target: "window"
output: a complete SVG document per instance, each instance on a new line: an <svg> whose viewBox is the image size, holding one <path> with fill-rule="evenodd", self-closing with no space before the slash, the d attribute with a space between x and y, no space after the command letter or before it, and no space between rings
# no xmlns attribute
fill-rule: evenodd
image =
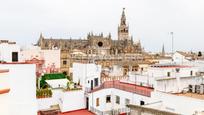
<svg viewBox="0 0 204 115"><path fill-rule="evenodd" d="M110 103L111 101L111 97L112 96L108 95L106 97L106 103Z"/></svg>
<svg viewBox="0 0 204 115"><path fill-rule="evenodd" d="M103 46L103 43L102 42L98 42L98 46L101 47Z"/></svg>
<svg viewBox="0 0 204 115"><path fill-rule="evenodd" d="M12 62L17 62L18 60L18 52L12 52Z"/></svg>
<svg viewBox="0 0 204 115"><path fill-rule="evenodd" d="M167 72L167 76L170 77L170 72Z"/></svg>
<svg viewBox="0 0 204 115"><path fill-rule="evenodd" d="M91 50L88 50L89 54L91 54Z"/></svg>
<svg viewBox="0 0 204 115"><path fill-rule="evenodd" d="M176 72L179 73L180 69L178 68L176 68Z"/></svg>
<svg viewBox="0 0 204 115"><path fill-rule="evenodd" d="M120 97L118 96L116 96L116 103L119 104L120 104Z"/></svg>
<svg viewBox="0 0 204 115"><path fill-rule="evenodd" d="M144 101L140 101L140 105L145 105L145 102Z"/></svg>
<svg viewBox="0 0 204 115"><path fill-rule="evenodd" d="M193 75L193 71L190 71L190 75L192 76Z"/></svg>
<svg viewBox="0 0 204 115"><path fill-rule="evenodd" d="M96 98L96 106L99 106L99 98Z"/></svg>
<svg viewBox="0 0 204 115"><path fill-rule="evenodd" d="M63 65L66 65L67 63L67 61L65 59L63 62Z"/></svg>
<svg viewBox="0 0 204 115"><path fill-rule="evenodd" d="M125 99L125 105L127 105L131 102L130 101L129 99Z"/></svg>
<svg viewBox="0 0 204 115"><path fill-rule="evenodd" d="M65 71L62 73L65 75L67 75L67 72Z"/></svg>
<svg viewBox="0 0 204 115"><path fill-rule="evenodd" d="M98 86L98 78L94 78L94 83L95 87Z"/></svg>

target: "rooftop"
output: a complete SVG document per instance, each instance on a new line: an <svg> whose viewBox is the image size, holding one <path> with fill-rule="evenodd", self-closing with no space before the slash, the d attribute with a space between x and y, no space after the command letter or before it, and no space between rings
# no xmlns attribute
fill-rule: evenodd
<svg viewBox="0 0 204 115"><path fill-rule="evenodd" d="M12 42L8 40L0 40L0 44L3 43L12 44L16 44L16 42Z"/></svg>
<svg viewBox="0 0 204 115"><path fill-rule="evenodd" d="M0 73L8 73L10 71L7 69L0 69Z"/></svg>
<svg viewBox="0 0 204 115"><path fill-rule="evenodd" d="M151 95L152 90L153 92L153 88L144 86L141 86L129 83L125 83L118 80L114 80L116 81L107 81L105 82L100 86L96 88L91 91L92 92L98 91L102 89L113 88L129 92L134 93L145 96L150 97Z"/></svg>
<svg viewBox="0 0 204 115"><path fill-rule="evenodd" d="M0 89L0 94L2 94L9 93L10 89L8 88L6 89Z"/></svg>
<svg viewBox="0 0 204 115"><path fill-rule="evenodd" d="M156 65L152 65L151 67L156 68L190 68L191 66L182 65L172 64L154 64Z"/></svg>
<svg viewBox="0 0 204 115"><path fill-rule="evenodd" d="M60 115L95 115L95 114L85 109L81 109L83 110L79 110L68 112L58 114Z"/></svg>
<svg viewBox="0 0 204 115"><path fill-rule="evenodd" d="M35 63L29 62L1 62L0 64L33 64Z"/></svg>
<svg viewBox="0 0 204 115"><path fill-rule="evenodd" d="M174 95L180 96L191 97L192 98L204 100L204 94L190 93L179 93Z"/></svg>
<svg viewBox="0 0 204 115"><path fill-rule="evenodd" d="M153 108L144 106L136 105L129 104L128 107L129 107L134 110L136 110L136 112L139 111L143 112L152 113L152 114L155 113L162 115L179 115L179 114L164 110L161 110L157 108Z"/></svg>

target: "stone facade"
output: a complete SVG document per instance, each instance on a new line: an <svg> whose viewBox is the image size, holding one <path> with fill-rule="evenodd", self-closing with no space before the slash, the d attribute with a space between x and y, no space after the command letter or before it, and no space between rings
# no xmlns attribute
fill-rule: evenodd
<svg viewBox="0 0 204 115"><path fill-rule="evenodd" d="M88 33L87 38L88 39L54 39L50 38L46 39L41 33L40 38L37 44L43 49L50 49L59 48L63 50L66 50L71 51L75 49L81 50L83 52L87 54L92 54L109 55L113 55L129 53L142 53L142 50L140 42L136 43L133 42L133 38L130 39L129 34L129 28L126 24L126 18L124 9L123 8L120 25L118 28L118 40L114 40L111 38L111 34L110 34L107 36L103 36L103 33L99 34L100 35L95 35L92 33Z"/></svg>

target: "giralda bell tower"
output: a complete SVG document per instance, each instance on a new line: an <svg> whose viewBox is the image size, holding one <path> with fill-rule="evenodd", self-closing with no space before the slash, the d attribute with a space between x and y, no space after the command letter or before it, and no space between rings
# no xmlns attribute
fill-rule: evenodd
<svg viewBox="0 0 204 115"><path fill-rule="evenodd" d="M123 8L122 14L120 22L120 25L118 27L118 40L130 40L129 33L129 27L126 23L125 8Z"/></svg>

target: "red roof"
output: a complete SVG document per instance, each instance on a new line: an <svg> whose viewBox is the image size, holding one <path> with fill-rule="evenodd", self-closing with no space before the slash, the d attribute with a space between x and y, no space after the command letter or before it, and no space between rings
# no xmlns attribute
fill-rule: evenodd
<svg viewBox="0 0 204 115"><path fill-rule="evenodd" d="M33 64L35 63L27 62L4 62L0 63L1 64Z"/></svg>
<svg viewBox="0 0 204 115"><path fill-rule="evenodd" d="M9 92L11 90L8 88L6 89L0 89L0 94L4 94Z"/></svg>
<svg viewBox="0 0 204 115"><path fill-rule="evenodd" d="M82 110L77 110L63 113L58 114L60 115L95 115L95 114L85 109L80 109Z"/></svg>
<svg viewBox="0 0 204 115"><path fill-rule="evenodd" d="M98 91L102 89L111 88L119 89L125 91L138 94L141 95L149 97L151 96L151 92L153 91L153 88L144 86L140 86L135 84L126 83L118 81L120 80L116 80L114 81L108 81L104 82L101 86L96 88L91 91L92 92Z"/></svg>
<svg viewBox="0 0 204 115"><path fill-rule="evenodd" d="M4 70L0 70L0 73L6 73L10 71L7 69L2 69Z"/></svg>

